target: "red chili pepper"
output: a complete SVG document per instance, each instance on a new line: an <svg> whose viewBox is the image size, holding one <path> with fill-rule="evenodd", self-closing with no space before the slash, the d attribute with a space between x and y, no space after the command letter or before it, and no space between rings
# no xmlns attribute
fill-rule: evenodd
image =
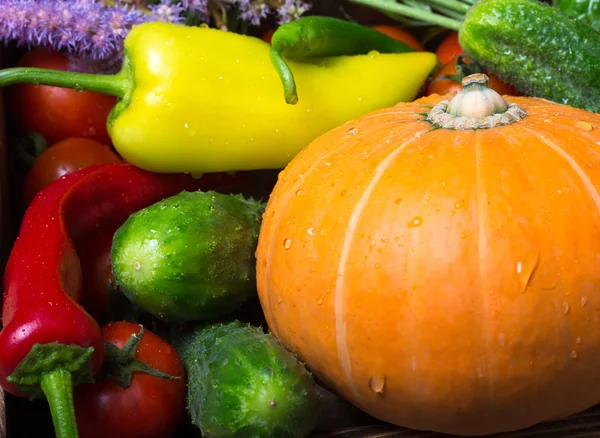
<svg viewBox="0 0 600 438"><path fill-rule="evenodd" d="M2 318L4 327L0 333L0 386L19 397L48 398L57 438L77 437L77 433L72 396L73 385L89 381L101 368L104 350L102 336L98 323L77 303L81 295L82 276L76 249L97 230L110 224L121 223L132 213L181 191L197 189L201 181L185 175L156 174L141 170L129 164L100 164L64 176L40 192L26 210L17 239L11 251L4 275L4 298Z"/></svg>

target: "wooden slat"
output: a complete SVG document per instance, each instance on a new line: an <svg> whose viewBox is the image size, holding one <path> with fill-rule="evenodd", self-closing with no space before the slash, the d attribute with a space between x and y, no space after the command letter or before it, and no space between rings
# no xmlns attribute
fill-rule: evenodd
<svg viewBox="0 0 600 438"><path fill-rule="evenodd" d="M600 438L600 405L586 411L563 420L541 424L524 430L493 435L493 438ZM401 428L386 424L375 424L317 433L310 438L460 438L455 435L449 435L423 431L417 431Z"/></svg>
<svg viewBox="0 0 600 438"><path fill-rule="evenodd" d="M0 392L0 438L6 438L6 428L5 409L5 402L4 393L1 389Z"/></svg>

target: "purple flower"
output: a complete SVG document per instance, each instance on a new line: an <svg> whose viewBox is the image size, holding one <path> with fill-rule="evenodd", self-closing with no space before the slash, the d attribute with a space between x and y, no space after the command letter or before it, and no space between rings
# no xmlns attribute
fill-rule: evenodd
<svg viewBox="0 0 600 438"><path fill-rule="evenodd" d="M252 1L248 0L237 0L235 4L240 10L242 19L254 25L258 25L261 23L262 19L266 18L271 11L270 7L266 4L264 0L256 0Z"/></svg>
<svg viewBox="0 0 600 438"><path fill-rule="evenodd" d="M181 0L181 4L184 10L191 13L197 14L206 21L208 21L209 13L208 4L210 0Z"/></svg>
<svg viewBox="0 0 600 438"><path fill-rule="evenodd" d="M282 6L277 9L278 19L278 24L283 24L288 22L297 20L299 18L310 9L311 5L306 2L302 0L285 0Z"/></svg>
<svg viewBox="0 0 600 438"><path fill-rule="evenodd" d="M123 40L132 26L143 22L160 20L177 22L181 20L181 6L171 6L164 2L153 9L156 13L146 14L132 6L120 4L109 6L96 0L0 0L0 40L6 44L11 43L25 47L48 47L58 50L65 50L71 55L98 61L106 61L122 55Z"/></svg>
<svg viewBox="0 0 600 438"><path fill-rule="evenodd" d="M170 0L162 0L159 4L151 6L151 11L158 19L163 21L177 23L183 21L182 13L184 9L180 3L173 4Z"/></svg>
<svg viewBox="0 0 600 438"><path fill-rule="evenodd" d="M90 62L109 63L115 66L115 59L121 59L123 52L123 41L132 26L145 22L158 20L176 23L182 22L186 14L197 14L205 23L209 22L212 9L225 11L235 8L239 10L241 19L258 26L268 15L275 13L280 24L297 19L309 9L308 2L301 0L164 0L144 11L129 4L117 2L113 5L108 5L99 0L0 0L0 41L6 44L12 43L22 47L47 47L66 52L71 56L79 57Z"/></svg>

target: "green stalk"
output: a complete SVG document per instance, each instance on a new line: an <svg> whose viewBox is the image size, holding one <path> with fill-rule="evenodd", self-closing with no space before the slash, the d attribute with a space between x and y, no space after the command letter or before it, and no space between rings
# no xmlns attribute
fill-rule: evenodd
<svg viewBox="0 0 600 438"><path fill-rule="evenodd" d="M437 25L454 30L460 30L462 21L424 10L415 8L386 0L349 0L350 2L363 5L369 7L388 13L405 16L424 21L430 24ZM444 3L448 0L439 0Z"/></svg>
<svg viewBox="0 0 600 438"><path fill-rule="evenodd" d="M4 69L0 71L0 87L21 83L32 83L38 85L48 85L74 89L78 91L87 90L115 96L120 98L124 97L130 84L127 75L122 71L114 75L103 75L64 71L29 67L17 67Z"/></svg>
<svg viewBox="0 0 600 438"><path fill-rule="evenodd" d="M465 13L460 12L450 9L448 9L442 6L436 6L437 11L441 12L441 13L450 18L453 18L462 22L464 20L465 14Z"/></svg>
<svg viewBox="0 0 600 438"><path fill-rule="evenodd" d="M60 368L43 374L40 384L48 402L52 416L56 438L77 438L78 434L73 397L73 385L71 373L63 368Z"/></svg>
<svg viewBox="0 0 600 438"><path fill-rule="evenodd" d="M444 9L448 9L460 12L464 15L470 9L470 5L458 0L426 0L429 4L443 7Z"/></svg>

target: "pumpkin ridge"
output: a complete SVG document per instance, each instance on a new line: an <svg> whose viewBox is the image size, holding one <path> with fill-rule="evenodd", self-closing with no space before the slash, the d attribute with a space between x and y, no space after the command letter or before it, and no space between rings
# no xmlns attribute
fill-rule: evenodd
<svg viewBox="0 0 600 438"><path fill-rule="evenodd" d="M303 178L299 178L286 194L285 202L279 202L279 208L278 215L270 229L275 230L275 234L278 229L282 219L286 216L286 211L291 203L290 201L303 182ZM264 292L268 305L264 306L267 318L272 322L272 327L269 327L275 336L279 338L277 326L277 318L273 318L272 311L274 307L272 301L272 295L269 290L269 285L266 281ZM275 251L273 246L277 244L277 239L270 239L269 245L267 246L265 258L266 260L266 265L264 269L264 278L269 278ZM337 147L329 151L311 164L303 174L306 176L310 175L318 166L321 159L325 159L342 149L348 146L345 142L340 142ZM338 128L340 129L345 126L351 126L352 120ZM289 164L283 172L289 171Z"/></svg>
<svg viewBox="0 0 600 438"><path fill-rule="evenodd" d="M593 127L591 131L587 132L575 126L572 119L566 119L553 116L551 125L552 129L551 131L547 130L549 123L540 120L532 118L530 122L531 127L547 132L556 132L557 129L566 134L575 135L579 137L583 137L590 142L590 149L594 150L596 153L600 153L600 135L597 134L600 130L600 125L595 125L589 124Z"/></svg>
<svg viewBox="0 0 600 438"><path fill-rule="evenodd" d="M600 215L600 195L589 177L586 173L572 156L568 154L565 150L539 132L534 132L527 128L522 128L537 137L545 144L553 150L567 162L579 177L590 195L596 206L598 212Z"/></svg>
<svg viewBox="0 0 600 438"><path fill-rule="evenodd" d="M371 194L379 181L385 170L389 168L395 159L408 145L417 140L431 130L426 130L417 133L412 137L404 141L401 145L396 148L376 167L374 176L369 184L364 191L358 202L350 215L344 238L337 270L337 280L335 286L335 294L334 303L336 334L337 354L349 384L357 399L362 398L353 379L348 348L346 341L346 322L344 316L344 300L345 270L356 229L359 220Z"/></svg>
<svg viewBox="0 0 600 438"><path fill-rule="evenodd" d="M489 314L490 305L487 293L485 283L488 277L489 267L485 267L488 248L489 222L489 212L486 207L486 203L487 197L485 183L483 179L484 174L481 168L483 163L482 154L482 142L480 133L476 130L474 131L475 163L475 175L476 209L477 213L478 235L477 247L479 263L479 294L481 298L481 305L483 314ZM484 319L482 326L483 337L485 346L483 350L483 369L481 372L488 376L491 374L489 362L491 341L490 330L490 319ZM489 384L489 395L493 400L494 394L494 387L493 378L487 377Z"/></svg>
<svg viewBox="0 0 600 438"><path fill-rule="evenodd" d="M534 131L524 127L523 129L539 139L543 144L547 146L566 162L571 169L576 173L596 207L597 212L600 213L600 195L587 174L580 166L575 158L573 157L561 147L538 131ZM568 321L563 318L563 332L565 334L563 350L567 356L571 350L572 351L570 334L571 332ZM559 311L562 311L560 305L556 305ZM565 362L565 368L569 368L569 364Z"/></svg>

